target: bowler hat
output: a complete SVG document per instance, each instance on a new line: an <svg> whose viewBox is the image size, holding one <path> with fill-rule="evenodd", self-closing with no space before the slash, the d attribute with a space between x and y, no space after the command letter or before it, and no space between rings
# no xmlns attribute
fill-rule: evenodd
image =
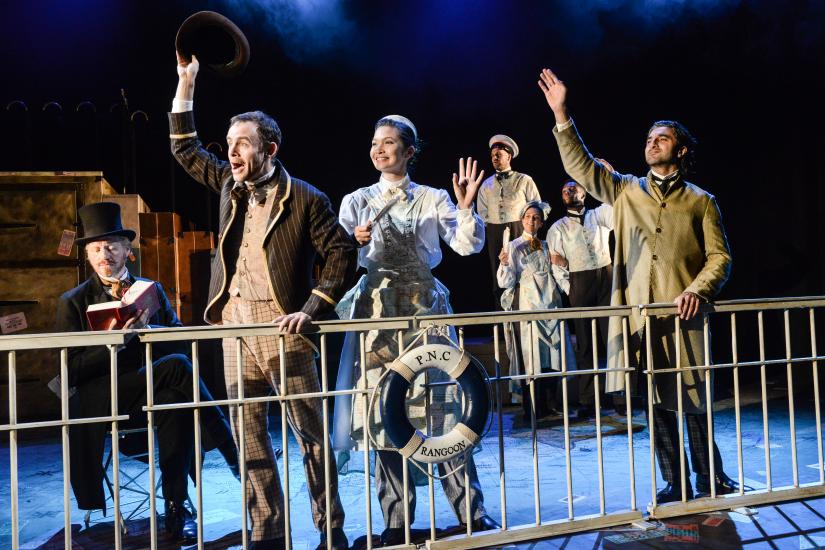
<svg viewBox="0 0 825 550"><path fill-rule="evenodd" d="M225 77L237 76L246 68L250 55L249 43L241 30L230 20L221 14L211 11L200 11L190 16L183 22L178 30L175 41L176 49L188 62L193 54L198 56L199 61L219 75Z"/></svg>
<svg viewBox="0 0 825 550"><path fill-rule="evenodd" d="M77 210L83 229L83 237L76 240L77 244L81 245L92 241L103 240L109 237L123 236L132 241L136 235L135 231L123 228L121 220L121 209L119 203L101 202L86 205Z"/></svg>

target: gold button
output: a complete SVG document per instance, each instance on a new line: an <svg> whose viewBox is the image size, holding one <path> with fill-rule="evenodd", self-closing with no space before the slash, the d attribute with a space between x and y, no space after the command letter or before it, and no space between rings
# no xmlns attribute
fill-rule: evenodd
<svg viewBox="0 0 825 550"><path fill-rule="evenodd" d="M243 245L244 247L248 247L248 243L244 242Z"/></svg>

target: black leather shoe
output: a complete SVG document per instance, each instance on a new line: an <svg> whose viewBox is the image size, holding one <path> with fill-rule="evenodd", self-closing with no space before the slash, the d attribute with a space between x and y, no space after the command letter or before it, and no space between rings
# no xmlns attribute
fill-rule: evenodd
<svg viewBox="0 0 825 550"><path fill-rule="evenodd" d="M249 545L249 550L285 550L285 537L279 537L277 538L269 539L257 541L251 541Z"/></svg>
<svg viewBox="0 0 825 550"><path fill-rule="evenodd" d="M681 501L682 495L681 487L672 483L668 483L664 488L657 493L657 504L664 504L664 503ZM685 489L686 497L688 500L693 498L693 491L691 486L689 483Z"/></svg>
<svg viewBox="0 0 825 550"><path fill-rule="evenodd" d="M499 524L488 515L485 514L477 518L472 521L472 531L477 532L493 530L502 528Z"/></svg>
<svg viewBox="0 0 825 550"><path fill-rule="evenodd" d="M197 524L192 516L182 503L177 504L170 500L165 500L165 509L164 521L166 533L174 540L186 543L193 542L197 539Z"/></svg>
<svg viewBox="0 0 825 550"><path fill-rule="evenodd" d="M738 492L740 488L738 483L734 481L723 472L716 475L716 495L723 495ZM697 497L705 497L710 495L710 480L708 475L697 474L696 481Z"/></svg>
<svg viewBox="0 0 825 550"><path fill-rule="evenodd" d="M381 546L392 546L404 544L405 540L404 533L404 527L400 528L386 528L381 535ZM430 535L430 529L416 529L410 528L410 542L414 544L426 541Z"/></svg>
<svg viewBox="0 0 825 550"><path fill-rule="evenodd" d="M343 528L337 527L338 528L333 527L331 530L332 538L332 544L331 546L333 550L349 550L349 543ZM325 528L321 533L320 538L320 542L316 549L317 550L327 550L327 534Z"/></svg>

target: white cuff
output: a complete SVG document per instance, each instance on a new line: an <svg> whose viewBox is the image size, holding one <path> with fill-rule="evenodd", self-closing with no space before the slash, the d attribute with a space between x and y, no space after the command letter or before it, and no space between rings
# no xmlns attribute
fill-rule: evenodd
<svg viewBox="0 0 825 550"><path fill-rule="evenodd" d="M560 132L570 127L573 123L572 118L567 118L569 119L565 122L561 124L556 124L556 128L557 132Z"/></svg>
<svg viewBox="0 0 825 550"><path fill-rule="evenodd" d="M192 111L193 107L193 100L181 100L174 97L172 104L172 113L179 113Z"/></svg>

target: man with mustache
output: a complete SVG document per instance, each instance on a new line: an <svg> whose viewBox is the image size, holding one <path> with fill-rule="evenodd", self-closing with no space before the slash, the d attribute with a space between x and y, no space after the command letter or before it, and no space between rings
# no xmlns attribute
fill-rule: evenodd
<svg viewBox="0 0 825 550"><path fill-rule="evenodd" d="M498 310L502 308L500 301L502 290L498 286L496 277L505 228L510 228L510 238L515 239L521 236L523 229L520 217L522 210L528 202L541 200L536 184L530 176L513 170L511 164L520 152L514 139L502 134L497 134L490 138L489 144L491 160L495 173L482 182L477 199L477 211L485 225L485 238L492 277L494 308Z"/></svg>
<svg viewBox="0 0 825 550"><path fill-rule="evenodd" d="M612 263L609 245L609 237L613 227L613 208L604 204L594 209L585 209L586 189L574 181L566 181L562 187L562 198L566 211L565 215L554 223L548 231L547 240L551 251L564 258L562 266L569 274L569 281L562 279L561 289L568 295L570 307L609 306L612 280ZM599 346L599 358L603 360L607 342L608 317L601 317L597 322L600 339L592 341L591 319L577 318L572 321L576 336L576 363L579 370L593 369L593 345ZM579 376L578 381L578 395L579 405L577 419L593 418L595 411L594 376ZM602 394L605 388L603 382L600 387Z"/></svg>
<svg viewBox="0 0 825 550"><path fill-rule="evenodd" d="M56 318L56 332L74 332L91 330L86 314L88 306L120 299L126 289L138 280L145 281L130 274L126 266L135 232L122 227L119 204L104 202L82 206L78 212L85 234L76 243L84 247L87 258L94 272L85 282L59 297ZM162 487L165 504L165 530L172 540L191 543L197 538L197 525L183 505L187 498L187 488L194 447L194 426L191 408L155 413ZM101 417L110 415L110 353L107 345L68 349L68 385L77 389L70 403L72 417ZM76 424L70 428L70 446L71 482L79 508L85 510L105 509L102 460L107 423ZM117 351L117 379L119 412L130 416L130 424L145 426L146 382L144 347L132 333ZM153 346L155 359L153 363L154 403L159 404L193 401L192 365L184 353L164 353L161 344ZM225 458L234 476L238 476L238 458L228 423L218 407L201 407L201 416L205 450L217 447ZM153 283L160 307L157 312L139 311L124 324L123 329L150 327L178 327L182 325L159 283ZM211 402L212 397L204 384L200 381L200 398Z"/></svg>

